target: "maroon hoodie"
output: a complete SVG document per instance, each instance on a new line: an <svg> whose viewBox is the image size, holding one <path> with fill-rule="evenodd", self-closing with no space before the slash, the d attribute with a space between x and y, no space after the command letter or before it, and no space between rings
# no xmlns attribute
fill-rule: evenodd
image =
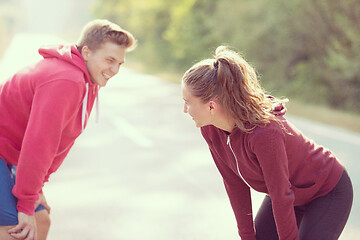
<svg viewBox="0 0 360 240"><path fill-rule="evenodd" d="M34 214L34 205L42 189L44 182L48 180L50 174L57 170L77 138L85 127L87 118L90 113L99 88L90 81L85 62L75 46L59 46L52 48L43 48L38 51L45 59L18 72L6 82L0 85L0 156L8 164L17 165L16 183L13 189L13 193L18 200L17 210L30 215Z"/></svg>
<svg viewBox="0 0 360 240"><path fill-rule="evenodd" d="M201 132L208 144L215 163L223 178L226 190L230 200L237 221L239 234L243 240L255 240L255 233L253 221L250 188L268 194L272 201L272 206L278 234L281 240L292 240L299 239L294 206L303 205L330 192L340 179L343 172L343 167L331 152L307 138L284 118L285 109L277 109L276 115L282 122L288 133L275 121L263 127L257 127L249 133L242 132L239 128L235 128L230 134L211 125L200 128Z"/></svg>

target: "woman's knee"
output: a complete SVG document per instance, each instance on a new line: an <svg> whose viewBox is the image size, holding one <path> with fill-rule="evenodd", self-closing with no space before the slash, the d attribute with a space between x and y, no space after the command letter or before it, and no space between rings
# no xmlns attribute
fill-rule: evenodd
<svg viewBox="0 0 360 240"><path fill-rule="evenodd" d="M271 200L269 196L266 196L264 199L262 204L259 209L255 219L256 239L259 240L278 240L277 230L272 210L272 205Z"/></svg>

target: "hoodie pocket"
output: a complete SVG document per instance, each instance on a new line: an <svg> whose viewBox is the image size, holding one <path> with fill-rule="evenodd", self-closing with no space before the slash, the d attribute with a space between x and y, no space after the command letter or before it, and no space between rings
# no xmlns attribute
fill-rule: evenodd
<svg viewBox="0 0 360 240"><path fill-rule="evenodd" d="M297 186L292 185L292 187L291 188L295 196L295 200L294 204L297 205L303 205L311 201L319 190L319 186L315 183L307 183L309 184L305 184Z"/></svg>

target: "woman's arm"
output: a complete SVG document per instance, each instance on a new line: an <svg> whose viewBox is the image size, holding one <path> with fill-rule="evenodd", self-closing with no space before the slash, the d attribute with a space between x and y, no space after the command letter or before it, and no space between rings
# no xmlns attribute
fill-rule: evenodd
<svg viewBox="0 0 360 240"><path fill-rule="evenodd" d="M295 195L291 189L291 184L289 178L288 160L285 145L285 133L281 128L275 129L263 129L259 132L253 135L251 142L252 150L255 154L259 162L263 175L272 203L273 212L279 237L281 239L298 239L298 231L294 208Z"/></svg>
<svg viewBox="0 0 360 240"><path fill-rule="evenodd" d="M201 130L202 134L207 142L211 153L215 163L223 179L225 187L227 193L237 222L238 230L240 236L242 240L255 240L255 233L253 220L250 188L243 182L241 178L234 173L224 162L221 158L212 147L212 142L206 133L206 130L202 128Z"/></svg>

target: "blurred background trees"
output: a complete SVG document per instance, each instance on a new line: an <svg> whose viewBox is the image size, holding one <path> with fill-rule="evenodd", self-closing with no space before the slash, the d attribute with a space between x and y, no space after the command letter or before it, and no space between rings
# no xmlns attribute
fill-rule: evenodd
<svg viewBox="0 0 360 240"><path fill-rule="evenodd" d="M139 47L134 53L146 66L164 71L175 70L181 73L197 61L211 56L218 45L228 45L233 49L242 53L255 66L266 89L277 95L286 95L307 102L314 102L328 105L332 107L360 112L360 102L357 98L360 92L360 2L356 0L339 1L335 0L220 0L136 0L102 0L95 6L95 13L97 17L107 18L117 22L134 33L139 41Z"/></svg>
<svg viewBox="0 0 360 240"><path fill-rule="evenodd" d="M211 57L218 45L226 45L243 54L248 61L254 65L265 88L275 96L284 96L305 102L309 102L334 108L360 113L360 102L358 98L360 91L360 0L337 1L339 0L180 0L63 0L60 5L54 0L0 0L0 56L14 33L19 31L46 32L62 36L71 34L72 40L76 39L80 28L91 18L109 18L134 33L139 42L138 49L128 56L154 72L177 72L179 82L183 72L196 62L204 58Z"/></svg>

